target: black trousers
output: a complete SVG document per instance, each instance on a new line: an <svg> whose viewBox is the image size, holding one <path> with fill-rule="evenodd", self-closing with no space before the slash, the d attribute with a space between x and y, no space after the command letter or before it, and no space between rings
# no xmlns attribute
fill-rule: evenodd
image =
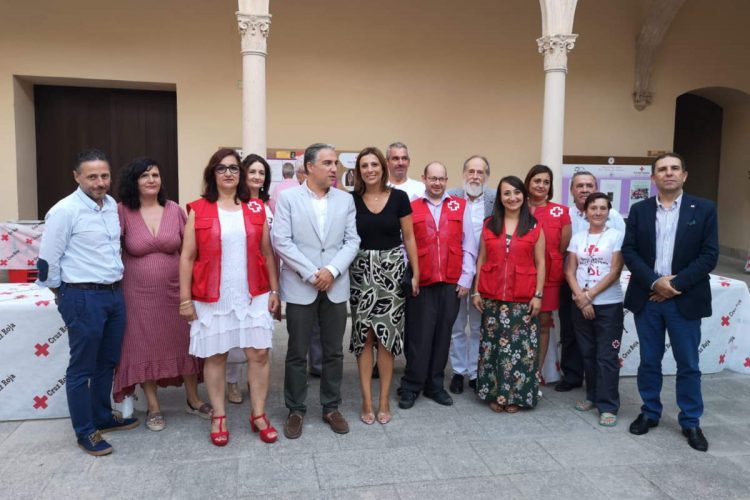
<svg viewBox="0 0 750 500"><path fill-rule="evenodd" d="M578 307L573 307L573 322L578 342L582 355L585 375L586 391L586 398L594 403L600 413L606 412L617 414L620 405L619 394L619 374L620 370L619 357L620 346L622 337L624 312L622 303L603 305L594 305L595 316L594 320L586 320Z"/></svg>
<svg viewBox="0 0 750 500"><path fill-rule="evenodd" d="M406 366L401 382L401 389L418 393L424 389L433 392L444 390L444 372L449 354L452 327L458 314L459 302L456 292L457 284L437 283L421 288L417 298L407 294L406 309L405 347Z"/></svg>
<svg viewBox="0 0 750 500"><path fill-rule="evenodd" d="M562 380L574 386L580 386L583 382L584 371L583 366L583 360L574 329L572 318L573 310L579 309L573 304L572 297L572 292L567 282L563 282L560 291L559 318L560 322L560 333L561 353L560 366L562 373Z"/></svg>
<svg viewBox="0 0 750 500"><path fill-rule="evenodd" d="M285 367L284 394L286 407L292 412L303 414L306 412L307 380L307 359L311 338L310 334L316 321L320 324L320 342L322 349L322 364L320 388L320 400L324 413L336 410L341 402L341 385L343 370L343 349L342 345L347 319L347 302L332 303L325 292L319 292L315 301L307 305L287 303L287 327L289 335Z"/></svg>

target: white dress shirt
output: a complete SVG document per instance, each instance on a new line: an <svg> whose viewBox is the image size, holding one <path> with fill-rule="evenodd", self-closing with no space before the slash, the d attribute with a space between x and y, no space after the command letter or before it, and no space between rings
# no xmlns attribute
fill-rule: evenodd
<svg viewBox="0 0 750 500"><path fill-rule="evenodd" d="M319 231L319 234L325 237L325 225L328 213L328 190L321 198L311 190L308 185L307 180L305 180L302 185L309 196L313 208ZM323 266L330 271L334 279L339 276L339 271L332 265ZM314 274L308 281L313 283L317 278Z"/></svg>
<svg viewBox="0 0 750 500"><path fill-rule="evenodd" d="M681 193L674 201L670 208L665 208L657 194L656 201L657 206L656 213L656 250L654 267L654 271L661 276L668 276L672 274L672 261L674 250L675 240L682 197Z"/></svg>

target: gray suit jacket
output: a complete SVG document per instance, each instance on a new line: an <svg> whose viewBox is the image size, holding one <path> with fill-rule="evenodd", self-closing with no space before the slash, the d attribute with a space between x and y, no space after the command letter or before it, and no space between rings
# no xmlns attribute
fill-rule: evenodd
<svg viewBox="0 0 750 500"><path fill-rule="evenodd" d="M309 304L314 301L318 293L314 286L308 281L319 269L331 264L339 273L327 293L328 297L334 304L343 302L349 299L349 275L348 268L358 252L360 240L356 230L355 205L351 195L335 188L329 189L328 198L327 217L323 234L320 233L312 202L306 185L284 190L277 201L272 230L272 241L275 252L283 261L280 277L280 289L281 299L296 304Z"/></svg>
<svg viewBox="0 0 750 500"><path fill-rule="evenodd" d="M489 189L485 186L483 190L484 194L484 218L489 217L492 213L496 197L496 191ZM447 191L448 195L466 198L463 188L452 188Z"/></svg>

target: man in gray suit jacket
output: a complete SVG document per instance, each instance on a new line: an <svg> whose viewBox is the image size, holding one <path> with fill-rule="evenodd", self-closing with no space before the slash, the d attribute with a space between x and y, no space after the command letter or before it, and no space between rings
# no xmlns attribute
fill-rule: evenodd
<svg viewBox="0 0 750 500"><path fill-rule="evenodd" d="M320 400L323 407L323 418L336 433L348 433L348 424L338 409L341 399L340 390L343 368L343 355L342 344L347 316L346 303L349 297L349 277L348 268L356 255L360 241L356 229L354 201L351 195L331 187L336 178L338 158L333 146L319 143L307 147L304 157L307 179L301 186L283 191L278 201L272 231L272 238L275 250L283 262L280 280L281 297L286 303L287 328L289 335L285 369L284 396L289 415L284 425L284 435L292 440L301 436L306 409L307 383L307 357L311 330L316 319L319 319L323 357L320 390Z"/></svg>
<svg viewBox="0 0 750 500"><path fill-rule="evenodd" d="M456 395L462 393L464 388L464 377L468 375L470 388L474 389L476 383L480 333L481 315L471 304L471 297L467 295L461 299L458 315L452 329L450 357L453 374L449 387L450 391ZM448 195L462 197L467 201L466 211L470 213L476 241L479 245L484 219L492 214L497 192L485 186L490 174L490 167L487 159L479 155L473 155L464 162L463 169L464 184L462 188L455 188L448 190Z"/></svg>

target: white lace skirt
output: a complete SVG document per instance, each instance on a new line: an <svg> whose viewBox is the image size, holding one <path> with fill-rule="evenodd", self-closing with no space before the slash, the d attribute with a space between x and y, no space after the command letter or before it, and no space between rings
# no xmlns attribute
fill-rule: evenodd
<svg viewBox="0 0 750 500"><path fill-rule="evenodd" d="M238 297L224 297L215 303L209 303L193 301L198 319L191 323L189 351L191 355L204 358L217 354L225 353L234 347L263 349L272 347L273 320L268 309L269 292L261 295L254 297L251 303L246 299Z"/></svg>

